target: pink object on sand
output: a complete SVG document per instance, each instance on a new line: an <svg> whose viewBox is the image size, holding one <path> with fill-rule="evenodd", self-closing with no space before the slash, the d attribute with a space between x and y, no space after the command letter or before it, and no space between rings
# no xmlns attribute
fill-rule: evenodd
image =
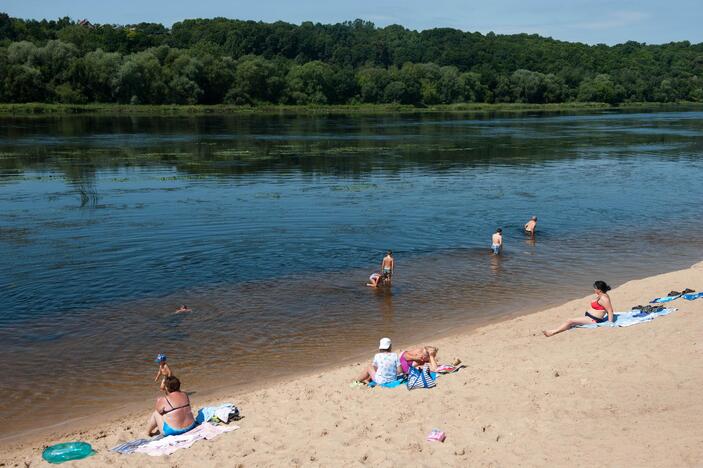
<svg viewBox="0 0 703 468"><path fill-rule="evenodd" d="M442 431L438 429L434 429L428 434L427 439L427 441L434 441L443 442L446 438L446 434Z"/></svg>

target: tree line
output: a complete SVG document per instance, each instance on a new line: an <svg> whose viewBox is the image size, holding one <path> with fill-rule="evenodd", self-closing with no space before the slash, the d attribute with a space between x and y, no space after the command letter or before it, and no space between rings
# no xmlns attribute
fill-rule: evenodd
<svg viewBox="0 0 703 468"><path fill-rule="evenodd" d="M297 25L282 22L268 23L220 18L185 20L169 28L151 22L132 25L97 25L65 19L40 21L17 19L0 12L0 102L171 104L331 104L392 103L427 105L472 102L500 103L625 102L650 102L703 101L703 44L692 44L686 41L657 45L629 42L613 46L573 43L527 34L505 35L470 33L446 27L417 32L397 25L380 28L367 21L358 20L330 25L307 22Z"/></svg>

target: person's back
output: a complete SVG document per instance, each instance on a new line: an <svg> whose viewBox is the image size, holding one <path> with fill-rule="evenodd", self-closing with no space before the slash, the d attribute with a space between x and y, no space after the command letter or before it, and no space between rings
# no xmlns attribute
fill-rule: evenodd
<svg viewBox="0 0 703 468"><path fill-rule="evenodd" d="M382 384L394 381L397 377L397 370L400 365L400 362L397 353L388 351L382 351L374 355L373 361L373 365L376 369L374 380L377 384Z"/></svg>
<svg viewBox="0 0 703 468"><path fill-rule="evenodd" d="M388 250L386 254L382 261L381 267L382 273L391 274L392 274L394 267L394 260L392 256L392 251Z"/></svg>
<svg viewBox="0 0 703 468"><path fill-rule="evenodd" d="M537 216L533 216L525 225L524 227L525 231L529 234L534 234L536 229L537 220Z"/></svg>
<svg viewBox="0 0 703 468"><path fill-rule="evenodd" d="M502 229L498 228L492 237L492 244L491 248L492 248L494 254L497 255L500 253L502 246L503 243L502 238Z"/></svg>
<svg viewBox="0 0 703 468"><path fill-rule="evenodd" d="M394 259L392 255L392 251L388 250L385 257L383 259L381 265L381 274L385 285L391 285L392 277L394 273Z"/></svg>

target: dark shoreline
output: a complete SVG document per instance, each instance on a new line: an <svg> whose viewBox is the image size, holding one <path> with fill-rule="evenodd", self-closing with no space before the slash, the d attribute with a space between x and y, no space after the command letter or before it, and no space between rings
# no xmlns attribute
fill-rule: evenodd
<svg viewBox="0 0 703 468"><path fill-rule="evenodd" d="M641 110L645 109L666 110L696 110L703 109L703 103L686 102L675 103L642 102L617 105L593 102L573 102L549 104L528 104L508 103L500 104L476 103L424 106L393 104L333 105L310 106L304 105L270 105L248 106L224 105L127 105L104 103L75 105L71 104L25 103L16 104L8 103L0 103L0 116L69 115L177 115L277 114L307 115L352 114L420 114L443 113L489 113L502 112L506 113L539 112L566 112L612 110Z"/></svg>

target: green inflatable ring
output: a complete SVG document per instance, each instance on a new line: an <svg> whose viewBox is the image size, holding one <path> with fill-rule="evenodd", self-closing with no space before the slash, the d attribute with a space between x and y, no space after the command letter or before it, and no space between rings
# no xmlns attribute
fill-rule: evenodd
<svg viewBox="0 0 703 468"><path fill-rule="evenodd" d="M56 464L62 463L67 461L83 459L94 454L95 452L90 444L83 442L67 442L50 446L45 449L42 454L42 458L49 463Z"/></svg>

